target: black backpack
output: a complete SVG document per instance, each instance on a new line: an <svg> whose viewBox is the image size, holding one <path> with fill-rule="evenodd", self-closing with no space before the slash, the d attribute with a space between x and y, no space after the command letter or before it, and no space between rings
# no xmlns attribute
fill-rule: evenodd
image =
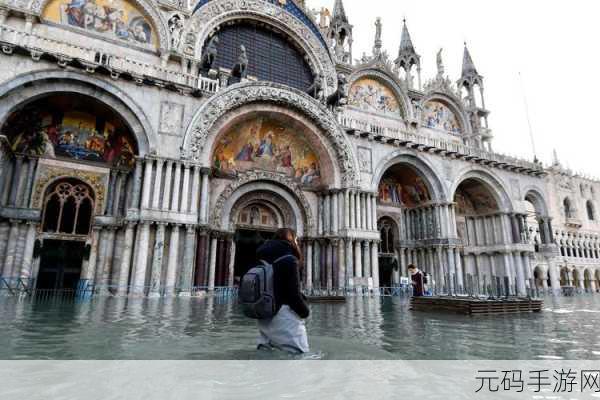
<svg viewBox="0 0 600 400"><path fill-rule="evenodd" d="M287 255L275 260L272 265L263 260L261 264L249 270L243 277L240 283L239 294L239 303L241 304L243 313L249 318L261 320L274 318L278 310L277 308L274 291L274 270L273 266L282 260L289 257L294 257L291 255Z"/></svg>

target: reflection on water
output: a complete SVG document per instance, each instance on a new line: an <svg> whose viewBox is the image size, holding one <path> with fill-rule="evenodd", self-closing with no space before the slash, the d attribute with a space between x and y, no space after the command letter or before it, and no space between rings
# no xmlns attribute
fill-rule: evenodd
<svg viewBox="0 0 600 400"><path fill-rule="evenodd" d="M304 358L338 359L600 359L600 340L597 328L600 324L600 297L585 296L573 298L547 298L544 312L540 314L475 318L463 316L410 312L407 298L352 298L345 304L314 304L308 326L312 352ZM0 359L268 359L289 357L278 352L254 351L255 323L242 315L234 302L225 302L212 299L144 299L100 298L82 301L36 301L6 297L0 299L0 318L2 325L0 340Z"/></svg>

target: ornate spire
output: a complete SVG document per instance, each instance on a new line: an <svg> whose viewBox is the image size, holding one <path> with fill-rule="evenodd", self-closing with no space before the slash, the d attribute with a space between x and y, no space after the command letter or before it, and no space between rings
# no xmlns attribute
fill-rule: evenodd
<svg viewBox="0 0 600 400"><path fill-rule="evenodd" d="M341 22L346 23L348 23L348 18L347 18L342 0L335 0L335 2L332 15L332 20Z"/></svg>
<svg viewBox="0 0 600 400"><path fill-rule="evenodd" d="M407 55L409 54L416 55L416 51L412 42L411 37L406 24L406 18L403 21L403 28L401 38L401 42L399 52L399 56Z"/></svg>
<svg viewBox="0 0 600 400"><path fill-rule="evenodd" d="M416 88L413 79L414 77L412 72L413 66L416 66L417 71L418 83L416 86L417 90L421 88L421 74L420 57L417 53L412 42L412 40L406 24L406 19L404 19L401 40L398 57L395 61L396 70L400 71L403 70L406 75L406 84L409 89Z"/></svg>
<svg viewBox="0 0 600 400"><path fill-rule="evenodd" d="M479 75L477 71L469 51L466 43L465 42L464 51L462 71L462 75L463 77L472 76L477 76Z"/></svg>

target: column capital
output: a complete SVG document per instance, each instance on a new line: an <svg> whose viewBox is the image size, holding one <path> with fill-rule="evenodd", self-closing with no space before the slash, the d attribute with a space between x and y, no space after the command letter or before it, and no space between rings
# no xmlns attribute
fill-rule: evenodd
<svg viewBox="0 0 600 400"><path fill-rule="evenodd" d="M186 225L185 226L187 234L190 234L195 233L196 229L196 225L190 224Z"/></svg>

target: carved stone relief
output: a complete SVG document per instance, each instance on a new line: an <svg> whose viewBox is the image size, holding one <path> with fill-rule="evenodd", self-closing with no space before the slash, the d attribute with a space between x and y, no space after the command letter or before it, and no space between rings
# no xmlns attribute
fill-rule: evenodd
<svg viewBox="0 0 600 400"><path fill-rule="evenodd" d="M361 172L372 173L372 152L370 148L359 146L358 149L358 157L360 170Z"/></svg>
<svg viewBox="0 0 600 400"><path fill-rule="evenodd" d="M165 101L164 100L161 104L159 127L159 133L164 134L178 136L182 136L182 125L184 113L184 106L181 104Z"/></svg>

